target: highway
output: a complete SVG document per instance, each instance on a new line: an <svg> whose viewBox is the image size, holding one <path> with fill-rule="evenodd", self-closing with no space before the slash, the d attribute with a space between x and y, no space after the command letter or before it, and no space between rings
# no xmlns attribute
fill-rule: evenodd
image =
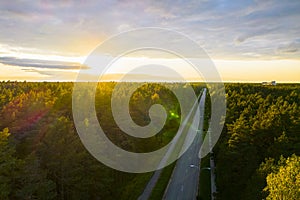
<svg viewBox="0 0 300 200"><path fill-rule="evenodd" d="M145 188L143 192L139 197L138 200L145 200L149 199L150 195L151 195L152 191L156 184L160 176L163 169L158 169L160 170L156 170L148 183ZM174 137L174 141L173 143L168 150L165 155L160 164L160 165L164 165L164 164L168 158L169 160L170 155L175 149L177 144L181 134L183 134L185 128L180 128L182 129L178 130L178 135L176 135L176 140ZM191 117L192 119L192 124L197 125L195 122L195 121L199 121L200 114L193 116L192 115L197 108L197 102L195 102L193 106L186 119L183 122L185 125L181 127L189 126L187 125L190 120ZM189 138L188 136L191 134L196 134L194 133L187 133L185 140L188 140ZM192 126L188 129L192 129L194 130L193 126ZM179 148L179 152L181 150L180 146ZM206 89L202 90L204 91L203 94L206 90ZM198 97L197 101L198 101L200 97ZM185 143L184 143L182 147L183 148Z"/></svg>
<svg viewBox="0 0 300 200"><path fill-rule="evenodd" d="M197 98L197 102L195 102L190 112L186 118L183 123L185 124L181 130L178 130L179 134L177 135L179 135L183 134L185 127L189 126L187 125L189 121L194 121L191 123L195 125L193 126L192 126L189 128L194 130L194 132L192 133L187 133L186 136L185 140L189 140L189 137L187 137L192 135L190 134L195 134L195 126L197 126L197 122L199 123L200 116L200 112L196 115L193 116L194 112L197 108L197 103L202 95L202 94ZM145 188L143 192L139 197L138 200L145 200L149 199L150 195L151 195L152 191L156 184L160 176L163 169L158 169L160 170L156 170L148 183ZM177 139L174 138L174 142L173 143L168 150L168 151L162 160L160 164L161 165L163 165L170 156L170 152L171 154L174 150L174 148L178 148L176 146L178 142L179 137L177 136L176 135ZM188 142L185 143L180 145L183 145L181 151L184 147L185 144L186 146ZM205 89L204 89L203 92L207 90Z"/></svg>
<svg viewBox="0 0 300 200"><path fill-rule="evenodd" d="M200 113L200 118L198 130L190 129L188 134L197 134L192 144L189 148L180 158L177 162L165 192L163 199L168 200L192 200L197 198L198 193L198 189L200 170L200 160L198 156L200 148L202 141L203 128L204 114L205 101L206 93L206 89L204 89L200 101L199 105Z"/></svg>

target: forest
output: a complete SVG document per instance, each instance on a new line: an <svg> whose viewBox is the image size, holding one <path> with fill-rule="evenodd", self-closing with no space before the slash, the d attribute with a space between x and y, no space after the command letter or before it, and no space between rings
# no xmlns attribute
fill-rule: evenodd
<svg viewBox="0 0 300 200"><path fill-rule="evenodd" d="M134 174L117 171L102 164L89 154L82 144L74 126L72 111L72 92L74 83L68 82L64 83L52 82L0 82L0 189L0 199L136 199L143 190L152 173ZM168 113L168 117L164 127L159 133L152 137L143 140L132 137L123 133L114 121L111 110L111 96L116 83L112 82L98 83L95 97L97 116L100 123L108 138L123 149L135 152L149 152L159 148L169 142L177 131L180 119L180 107L173 93L168 89L156 83L145 83L133 93L130 103L130 113L133 120L139 125L146 125L150 120L148 115L149 107L156 103L162 104ZM121 101L128 88L134 87L134 83L123 83L123 90L117 91ZM195 91L199 93L203 85L194 85ZM184 84L171 84L176 88L184 88Z"/></svg>
<svg viewBox="0 0 300 200"><path fill-rule="evenodd" d="M226 84L227 108L225 126L218 142L214 150L216 161L216 170L218 194L217 195L218 199L300 199L300 111L299 107L300 93L300 84L281 84L274 86L265 86L258 84Z"/></svg>
<svg viewBox="0 0 300 200"><path fill-rule="evenodd" d="M152 173L134 174L117 171L102 164L89 154L80 141L74 125L72 111L72 92L74 83L68 82L14 82L8 81L0 83L0 199L132 199L136 199L143 190ZM300 84L279 84L275 86L263 86L259 84L231 84L225 84L227 103L227 114L224 128L220 138L214 149L216 163L217 199L283 199L300 199L300 117L299 101L300 97ZM111 110L111 96L116 83L112 82L98 83L95 99L97 115L103 129L108 137L117 145L124 149L135 152L150 152L163 146L171 140L179 127L180 115L180 106L174 94L168 89L157 83L146 83L133 94L130 103L130 113L134 121L140 125L146 125L149 121L149 109L151 105L158 103L164 106L168 114L167 120L163 129L156 136L146 139L137 139L123 133L114 121ZM197 95L205 85L198 83L192 83L194 90ZM184 88L186 84L178 83L173 83L173 87ZM126 88L134 87L132 83L123 83ZM120 91L119 95L121 100L126 91Z"/></svg>

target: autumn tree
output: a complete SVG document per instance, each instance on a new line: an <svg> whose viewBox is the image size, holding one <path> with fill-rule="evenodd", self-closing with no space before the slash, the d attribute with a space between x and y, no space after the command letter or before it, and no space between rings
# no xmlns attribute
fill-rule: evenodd
<svg viewBox="0 0 300 200"><path fill-rule="evenodd" d="M295 199L300 199L300 157L293 154L292 156L287 158L288 159L281 158L281 163L283 163L283 165L279 167L277 171L269 174L266 179L267 181L267 185L264 190L269 192L269 195L267 196L267 200L274 200Z"/></svg>

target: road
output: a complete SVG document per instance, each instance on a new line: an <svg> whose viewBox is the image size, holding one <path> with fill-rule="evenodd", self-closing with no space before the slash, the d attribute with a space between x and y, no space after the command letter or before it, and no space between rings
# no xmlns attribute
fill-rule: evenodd
<svg viewBox="0 0 300 200"><path fill-rule="evenodd" d="M151 195L152 191L156 184L160 176L163 169L158 169L160 170L156 170L148 183L145 188L143 192L139 197L138 200L145 200L149 199L150 195ZM174 150L176 147L177 142L180 137L181 133L182 135L184 131L184 128L180 129L182 130L178 130L178 135L176 135L177 139L175 137L174 140L173 145L171 145L166 154L162 160L160 164L160 165L164 165L164 164L168 158L169 160L170 155ZM192 124L194 124L196 125L195 121L199 121L199 115L192 116L192 115L197 107L197 102L195 102L190 112L183 123L185 125L181 127L189 126L187 125L189 122L191 118L193 120ZM195 134L195 130L196 131L195 129L193 133L188 133L186 139L187 141L189 134ZM204 95L205 95L206 89L203 90ZM198 97L197 101L198 101L200 97ZM190 127L193 127L189 129L191 129L194 127L192 126Z"/></svg>
<svg viewBox="0 0 300 200"><path fill-rule="evenodd" d="M201 97L199 105L200 113L200 120L198 130L189 129L190 134L197 134L192 144L186 152L182 156L177 162L171 177L167 188L166 189L163 199L170 200L189 200L196 199L198 193L198 189L200 170L200 160L198 155L202 141L203 128L204 114L205 100L206 94L206 90L205 88Z"/></svg>

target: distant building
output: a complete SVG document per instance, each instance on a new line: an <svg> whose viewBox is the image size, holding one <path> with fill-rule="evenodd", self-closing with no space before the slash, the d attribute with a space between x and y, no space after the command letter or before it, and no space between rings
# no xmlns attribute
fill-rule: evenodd
<svg viewBox="0 0 300 200"><path fill-rule="evenodd" d="M270 85L275 86L276 85L276 81L272 81L270 82L262 82L262 85Z"/></svg>

